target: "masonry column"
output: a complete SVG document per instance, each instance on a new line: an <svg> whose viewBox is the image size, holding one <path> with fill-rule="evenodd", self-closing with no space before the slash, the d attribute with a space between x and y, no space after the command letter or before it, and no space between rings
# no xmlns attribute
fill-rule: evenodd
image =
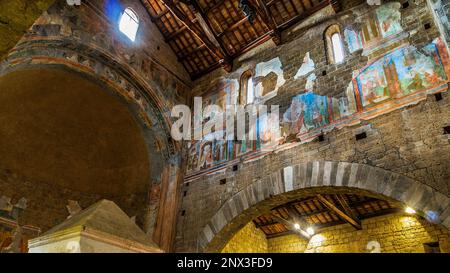
<svg viewBox="0 0 450 273"><path fill-rule="evenodd" d="M176 233L176 223L178 210L179 190L179 186L183 179L183 173L184 173L182 161L180 156L177 156L170 159L163 169L162 178L160 198L159 208L156 221L155 231L153 235L153 239L165 252L171 252L173 248L173 243Z"/></svg>

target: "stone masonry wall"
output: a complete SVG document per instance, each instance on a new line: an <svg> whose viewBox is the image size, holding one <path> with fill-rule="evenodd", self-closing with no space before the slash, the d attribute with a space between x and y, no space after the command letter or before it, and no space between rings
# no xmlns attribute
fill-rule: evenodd
<svg viewBox="0 0 450 273"><path fill-rule="evenodd" d="M175 149L169 145L171 141L163 128L168 126L165 119L173 105L185 102L185 96L190 90L190 78L154 24L142 2L133 0L116 0L82 1L82 6L69 6L65 0L57 0L48 10L44 12L0 65L0 74L5 74L12 70L59 65L87 74L94 80L107 82L123 93L118 92L129 104L137 121L141 122L143 133L148 143L151 160L151 181L148 181L148 191L124 196L103 196L84 194L50 187L51 181L37 181L32 177L24 177L20 174L13 174L8 171L8 166L0 166L1 173L0 182L0 196L4 195L15 199L26 198L30 203L23 220L27 224L36 225L45 230L68 217L65 205L69 199L78 200L83 208L88 206L102 198L111 198L131 216L138 215L138 222L151 234L154 228L161 196L162 172L168 161L179 165ZM138 14L140 26L134 43L118 30L118 23L123 10L129 6ZM166 209L168 216L175 206ZM36 5L42 5L43 1L37 1Z"/></svg>
<svg viewBox="0 0 450 273"><path fill-rule="evenodd" d="M348 127L326 133L323 141L315 140L308 143L298 143L289 148L252 161L238 162L234 171L232 165L223 170L213 173L205 173L185 181L177 225L177 235L175 247L177 251L195 251L199 233L209 220L229 198L252 183L284 167L294 164L323 160L360 163L374 166L410 177L431 187L444 195L449 196L450 190L450 167L449 163L450 137L443 128L450 125L450 95L443 91L441 99L431 95L421 102ZM269 42L242 56L235 63L236 70L228 75L218 69L195 82L194 93L199 94L208 89L211 82L216 79L225 77L239 79L242 73L256 64L276 57L280 57L286 82L278 91L277 95L265 104L279 104L281 114L289 107L291 98L304 90L306 79L294 79L294 75L302 63L304 55L309 52L316 63L315 70L317 77L314 92L322 95L339 96L352 78L352 71L367 65L367 56L362 56L360 50L347 55L345 62L341 64L327 64L323 31L334 22L345 26L354 21L354 17L345 15L345 10L340 17L331 17L324 22L320 22L321 15L311 21L317 23L311 25L305 24L286 30L283 34L283 44L277 48ZM434 21L432 15L425 1L409 1L409 7L401 9L403 28L410 33L409 42L419 47L428 43L440 35ZM355 135L365 131L367 138L356 140ZM432 27L423 28L428 22Z"/></svg>
<svg viewBox="0 0 450 273"><path fill-rule="evenodd" d="M340 225L321 229L308 241L294 234L281 236L267 239L263 232L255 227L253 222L248 223L246 226L236 233L223 249L221 253L343 253L347 252L354 253L366 253L370 252L393 253L421 253L425 252L425 244L439 243L440 252L450 252L450 232L441 226L431 224L425 220L419 217L398 213L370 218L362 221L362 230L356 230L348 224Z"/></svg>
<svg viewBox="0 0 450 273"><path fill-rule="evenodd" d="M266 253L268 250L268 243L265 234L259 229L257 229L253 222L251 222L248 224L233 236L233 237L223 249L221 253Z"/></svg>
<svg viewBox="0 0 450 273"><path fill-rule="evenodd" d="M295 235L291 235L273 238L268 240L268 251L271 253L286 253L290 252L297 253L302 252L315 253L325 253L346 252L357 253L364 252L399 253L421 253L425 252L424 244L439 242L440 252L450 252L450 233L445 229L439 226L433 225L422 219L413 216L398 214L391 215L381 216L368 219L362 221L363 229L359 231L347 224L326 228L322 230L317 234L313 236L309 242Z"/></svg>
<svg viewBox="0 0 450 273"><path fill-rule="evenodd" d="M86 208L102 199L107 199L112 200L126 213L131 217L136 216L142 216L145 212L145 206L136 206L136 204L144 204L148 196L144 193L137 193L119 197L85 193L59 187L55 185L47 184L46 181L37 181L19 174L15 173L8 169L0 168L0 197L4 196L10 198L13 205L20 199L24 197L27 201L27 207L20 215L18 220L20 225L29 225L40 228L42 233L62 222L70 215L66 207L68 204L68 200L73 200L78 202L82 209ZM142 223L137 224L142 225Z"/></svg>

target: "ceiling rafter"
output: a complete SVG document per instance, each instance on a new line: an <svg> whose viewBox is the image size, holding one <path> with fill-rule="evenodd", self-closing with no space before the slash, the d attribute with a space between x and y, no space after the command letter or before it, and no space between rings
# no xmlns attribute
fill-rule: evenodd
<svg viewBox="0 0 450 273"><path fill-rule="evenodd" d="M169 44L176 54L178 59L187 69L193 80L221 66L230 72L234 58L271 39L278 46L281 42L281 32L309 16L313 13L326 6L332 5L336 12L340 10L339 0L324 0L320 2L305 0L248 0L249 4L254 9L255 16L253 24L247 23L250 22L239 7L239 0L141 0L147 8L152 20L161 31L165 41Z"/></svg>
<svg viewBox="0 0 450 273"><path fill-rule="evenodd" d="M277 46L281 44L281 36L280 32L272 15L271 12L264 2L263 0L250 0L253 4L255 6L256 10L263 22L272 32L272 38L274 42Z"/></svg>
<svg viewBox="0 0 450 273"><path fill-rule="evenodd" d="M290 222L292 221L287 220L284 218L276 215L272 213L272 216L282 223L287 229L293 232L298 235L304 239L309 240L311 236L301 227L297 229L297 228L294 227L295 223Z"/></svg>
<svg viewBox="0 0 450 273"><path fill-rule="evenodd" d="M336 208L342 213L347 215L347 218L351 218L361 226L361 220L369 218L394 213L402 212L402 205L399 203L367 196L339 193L341 194L320 194L329 204L326 205L321 202L318 195L315 195L286 203L282 205L272 209L270 213L259 216L253 220L255 226L263 231L268 238L279 236L285 234L294 234L293 228L295 223L299 223L304 231L311 227L316 233L323 228L348 223L347 219L339 215L334 208ZM284 220L279 219L281 216Z"/></svg>
<svg viewBox="0 0 450 273"><path fill-rule="evenodd" d="M362 227L360 220L353 215L355 214L347 212L347 210L351 210L345 202L346 209L344 207L344 211L339 208L334 204L322 195L318 194L317 197L320 202L328 208L333 211L337 214L344 220L350 224L357 229L361 231Z"/></svg>
<svg viewBox="0 0 450 273"><path fill-rule="evenodd" d="M207 14L217 8L218 8L224 4L225 0L220 0L218 1L212 6L205 9L205 13Z"/></svg>
<svg viewBox="0 0 450 273"><path fill-rule="evenodd" d="M195 36L203 43L204 43L207 49L216 56L220 59L220 63L228 70L231 70L231 66L230 61L227 57L225 52L224 52L211 41L209 39L204 32L195 25L181 9L177 6L173 0L160 0L163 2L167 9L169 9L179 21L183 23L190 32Z"/></svg>
<svg viewBox="0 0 450 273"><path fill-rule="evenodd" d="M206 14L199 4L197 0L181 0L186 2L186 4L190 4L194 11L194 13L204 31L208 37L216 46L220 48L223 53L225 57L226 63L225 65L230 65L228 69L225 70L231 70L231 65L232 61L230 59L229 55L228 55L226 50L222 43L220 42L217 35L216 35Z"/></svg>

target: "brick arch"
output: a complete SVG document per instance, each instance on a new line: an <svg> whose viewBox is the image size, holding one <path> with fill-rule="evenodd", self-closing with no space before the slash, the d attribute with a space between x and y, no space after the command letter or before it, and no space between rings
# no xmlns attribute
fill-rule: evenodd
<svg viewBox="0 0 450 273"><path fill-rule="evenodd" d="M293 165L283 168L260 180L254 182L227 200L201 231L198 238L198 251L207 252L219 252L236 232L255 217L267 212L272 208L298 198L320 192L322 193L351 192L400 202L426 214L430 212L437 214L438 218L433 220L434 223L443 225L450 230L450 198L438 192L429 186L400 174L363 164L342 162L322 161L315 161Z"/></svg>

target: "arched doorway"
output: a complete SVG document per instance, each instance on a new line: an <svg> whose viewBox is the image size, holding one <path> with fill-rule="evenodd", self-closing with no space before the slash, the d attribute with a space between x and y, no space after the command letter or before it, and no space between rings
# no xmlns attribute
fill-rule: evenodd
<svg viewBox="0 0 450 273"><path fill-rule="evenodd" d="M351 194L388 201L413 208L429 221L449 229L450 225L450 201L448 197L421 183L402 175L367 165L354 163L321 161L315 161L286 167L261 180L254 182L228 200L212 218L199 235L199 251L214 252L220 252L234 234L252 220L262 215L270 213L272 209L287 203L319 194Z"/></svg>

